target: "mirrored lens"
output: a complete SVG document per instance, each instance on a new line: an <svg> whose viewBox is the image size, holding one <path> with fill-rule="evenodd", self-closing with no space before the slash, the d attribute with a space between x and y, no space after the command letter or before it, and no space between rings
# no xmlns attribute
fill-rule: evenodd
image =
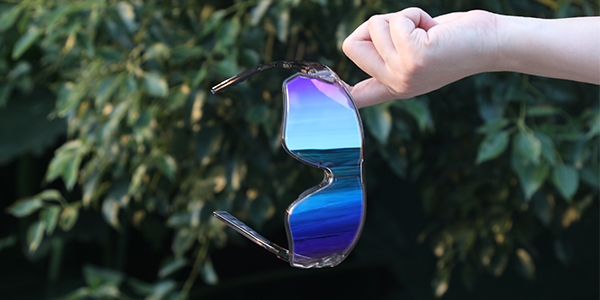
<svg viewBox="0 0 600 300"><path fill-rule="evenodd" d="M363 190L361 172L361 159L362 133L359 118L349 96L339 85L325 82L315 78L308 78L297 74L284 83L285 90L286 112L283 131L283 141L288 150L300 160L328 169L325 183L305 194L288 208L288 231L292 256L292 262L295 266L304 267L335 265L342 261L352 248L355 240L361 229L363 214Z"/></svg>

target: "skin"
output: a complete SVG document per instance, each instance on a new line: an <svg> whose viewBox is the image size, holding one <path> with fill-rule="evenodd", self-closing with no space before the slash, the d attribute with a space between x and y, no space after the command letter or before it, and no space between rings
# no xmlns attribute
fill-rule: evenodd
<svg viewBox="0 0 600 300"><path fill-rule="evenodd" d="M600 17L567 18L563 19L540 19L499 15L484 11L472 11L461 13L451 13L433 18L419 8L409 8L399 12L373 16L354 31L343 43L343 51L353 62L372 77L349 88L359 108L396 99L405 99L430 92L450 83L471 75L484 72L508 71L596 84L600 84Z"/></svg>

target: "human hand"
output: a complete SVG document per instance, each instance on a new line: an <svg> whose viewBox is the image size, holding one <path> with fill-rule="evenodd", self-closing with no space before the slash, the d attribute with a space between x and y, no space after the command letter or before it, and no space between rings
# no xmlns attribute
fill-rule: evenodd
<svg viewBox="0 0 600 300"><path fill-rule="evenodd" d="M360 82L349 89L359 108L395 99L406 99L432 91L467 76L482 72L494 70L498 54L498 40L496 26L496 15L483 11L472 11L464 13L452 13L432 18L420 8L409 8L396 13L374 16L357 28L343 43L343 51L357 66L373 77Z"/></svg>

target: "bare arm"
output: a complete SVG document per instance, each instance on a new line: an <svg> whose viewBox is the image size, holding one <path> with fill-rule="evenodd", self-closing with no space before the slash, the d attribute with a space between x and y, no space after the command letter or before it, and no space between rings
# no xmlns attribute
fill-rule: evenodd
<svg viewBox="0 0 600 300"><path fill-rule="evenodd" d="M357 28L344 42L343 49L347 56L372 77L353 86L351 92L360 108L394 99L408 98L432 91L457 80L477 73L495 71L510 71L600 84L600 17L593 17L549 20L498 15L483 11L473 11L465 13L453 13L432 18L419 8L410 8L396 13L374 16Z"/></svg>
<svg viewBox="0 0 600 300"><path fill-rule="evenodd" d="M500 55L496 66L499 71L512 71L535 75L579 81L596 84L600 84L600 17L591 17L560 19L543 19L503 16L498 16L498 28L500 43Z"/></svg>

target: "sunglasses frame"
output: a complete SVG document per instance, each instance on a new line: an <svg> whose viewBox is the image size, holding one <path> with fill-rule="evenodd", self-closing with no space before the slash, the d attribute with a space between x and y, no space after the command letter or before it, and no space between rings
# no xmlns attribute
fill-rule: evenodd
<svg viewBox="0 0 600 300"><path fill-rule="evenodd" d="M284 219L287 237L290 250L286 249L273 243L227 212L223 211L213 211L214 216L225 223L230 227L283 260L289 262L291 266L305 269L314 267L319 268L327 266L334 267L343 261L354 248L362 232L366 215L366 193L364 175L364 132L362 122L356 105L344 82L328 66L318 63L299 61L277 61L267 64L263 64L238 74L222 82L211 89L213 94L226 90L244 81L262 71L274 68L294 69L298 72L284 80L282 85L284 106L281 135L282 146L288 154L297 160L324 171L324 178L319 184L306 190L293 202L287 207ZM319 165L309 161L293 153L286 144L285 136L288 114L287 83L298 77L309 79L317 79L325 83L334 85L340 89L352 103L359 127L361 138L360 157L358 165L360 177L360 183L362 195L362 213L359 227L350 245L341 253L337 253L312 263L304 264L295 261L294 256L300 254L294 254L294 245L293 238L289 223L290 216L289 212L297 205L310 196L315 194L331 185L334 179L333 172L326 166Z"/></svg>

